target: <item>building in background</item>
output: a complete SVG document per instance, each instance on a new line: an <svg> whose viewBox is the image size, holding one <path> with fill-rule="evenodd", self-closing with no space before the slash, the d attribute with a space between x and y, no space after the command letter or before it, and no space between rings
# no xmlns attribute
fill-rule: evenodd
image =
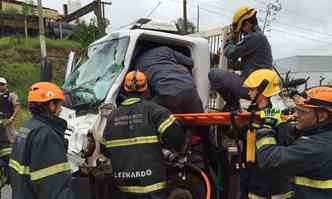
<svg viewBox="0 0 332 199"><path fill-rule="evenodd" d="M33 0L20 1L12 0L0 0L0 36L13 36L11 35L19 36L34 37L38 36L39 32L38 17L38 9L37 5L33 5ZM57 10L45 7L43 7L43 11L44 23L47 37L54 39L62 38L66 39L72 34L74 25L69 24L61 22L63 17ZM78 2L73 2L73 8L80 8L80 2L76 0Z"/></svg>
<svg viewBox="0 0 332 199"><path fill-rule="evenodd" d="M290 71L290 78L309 78L307 86L309 87L313 86L317 86L321 84L325 85L327 84L332 85L332 56L294 56L292 57L282 58L275 61L275 64L277 68L282 75L284 77L287 72Z"/></svg>
<svg viewBox="0 0 332 199"><path fill-rule="evenodd" d="M24 11L23 11L26 4L25 2L13 0L0 0L0 7L1 13L8 14L17 14L24 15ZM49 8L43 7L43 16L48 19L53 20L57 20L62 18L61 14L60 16L58 12L59 11ZM32 5L32 11L31 16L38 16L38 9L37 5Z"/></svg>

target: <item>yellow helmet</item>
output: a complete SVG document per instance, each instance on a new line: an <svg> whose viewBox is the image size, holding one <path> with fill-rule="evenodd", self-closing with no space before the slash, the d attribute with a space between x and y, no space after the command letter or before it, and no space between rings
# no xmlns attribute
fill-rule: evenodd
<svg viewBox="0 0 332 199"><path fill-rule="evenodd" d="M248 19L255 15L257 11L256 10L256 9L243 6L244 7L240 7L235 13L233 17L233 21L232 24L235 32L240 32L242 25L243 21Z"/></svg>
<svg viewBox="0 0 332 199"><path fill-rule="evenodd" d="M268 69L258 69L250 74L245 80L243 84L244 87L251 88L255 88L262 89L260 92L263 96L268 97L270 97L277 94L281 91L280 86L280 79L278 75L274 70Z"/></svg>

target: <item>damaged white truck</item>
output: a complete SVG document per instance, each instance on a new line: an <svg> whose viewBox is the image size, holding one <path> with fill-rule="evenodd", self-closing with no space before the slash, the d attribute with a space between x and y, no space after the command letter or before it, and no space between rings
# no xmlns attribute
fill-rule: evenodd
<svg viewBox="0 0 332 199"><path fill-rule="evenodd" d="M208 73L210 68L210 59L209 44L206 39L179 35L157 31L136 29L114 32L94 42L77 58L72 53L67 66L67 72L65 81L63 88L66 94L66 103L61 115L68 123L67 138L69 141L68 154L74 174L79 171L80 165L85 164L92 167L96 166L96 160L98 157L98 144L93 153L91 151L88 157L82 157L82 151L86 151L88 146L89 132L92 133L95 140L100 141L106 122L106 117L119 103L121 86L124 78L127 72L134 69L133 61L143 48L145 49L150 46L162 45L167 46L193 59L194 65L192 73L204 108L206 109L208 105L209 93ZM214 147L216 154L211 153L211 157L200 157L200 152L194 150L188 151L193 158L188 157L187 162L191 164L193 168L189 168L188 166L170 169L172 172L170 179L171 186L184 188L189 190L194 198L219 198L221 185L220 178L227 178L225 172L221 172L221 161L214 157L221 153L217 143ZM81 198L100 198L104 197L91 187L91 182L83 188L80 184L80 191L76 194ZM76 176L77 179L83 180L82 176ZM200 171L207 171L202 176ZM204 178L210 178L214 180L208 181ZM84 183L84 181L78 183Z"/></svg>

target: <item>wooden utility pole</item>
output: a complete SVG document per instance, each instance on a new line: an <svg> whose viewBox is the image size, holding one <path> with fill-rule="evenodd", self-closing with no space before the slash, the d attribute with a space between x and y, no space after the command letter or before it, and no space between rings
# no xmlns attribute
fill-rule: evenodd
<svg viewBox="0 0 332 199"><path fill-rule="evenodd" d="M183 26L184 30L184 34L187 34L188 30L187 15L187 0L183 0L183 24L184 22Z"/></svg>
<svg viewBox="0 0 332 199"><path fill-rule="evenodd" d="M40 44L41 52L41 64L40 77L41 81L51 81L51 72L48 67L47 60L47 55L46 46L45 35L44 22L43 15L42 0L38 0L38 7L39 25Z"/></svg>
<svg viewBox="0 0 332 199"><path fill-rule="evenodd" d="M105 34L105 21L103 17L102 10L102 5L101 0L96 0L96 3L95 14L97 18L97 24L100 31L104 34Z"/></svg>

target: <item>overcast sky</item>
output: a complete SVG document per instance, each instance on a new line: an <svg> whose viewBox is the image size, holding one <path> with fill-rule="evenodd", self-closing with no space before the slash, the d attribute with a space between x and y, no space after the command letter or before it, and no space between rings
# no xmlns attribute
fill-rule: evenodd
<svg viewBox="0 0 332 199"><path fill-rule="evenodd" d="M266 32L272 46L274 58L286 57L297 55L332 55L332 11L332 2L328 0L280 0L282 7L281 11L277 13L276 18L272 23L271 32ZM115 30L122 26L126 25L141 17L146 17L155 6L161 1L160 5L150 17L166 21L173 21L182 16L182 0L112 0L112 5L107 7L106 17L110 20L111 24L107 31ZM264 18L266 10L266 6L269 2L273 2L276 0L187 0L188 4L188 17L191 22L197 23L197 5L200 5L200 30L206 30L224 26L230 23L234 11L241 6L249 6L257 8L259 17ZM62 13L62 4L67 2L67 0L43 0L44 6L56 9ZM81 0L82 7L92 0Z"/></svg>

